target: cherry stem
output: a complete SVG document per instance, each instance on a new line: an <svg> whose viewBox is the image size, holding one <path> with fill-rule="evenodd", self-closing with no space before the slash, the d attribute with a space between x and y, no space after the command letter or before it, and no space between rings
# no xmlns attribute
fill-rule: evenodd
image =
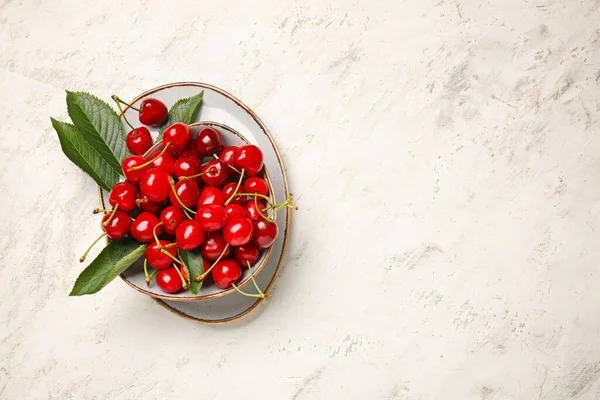
<svg viewBox="0 0 600 400"><path fill-rule="evenodd" d="M232 287L239 293L247 297L264 298L265 298L265 295L263 294L250 294L245 292L240 289L233 283L231 283Z"/></svg>
<svg viewBox="0 0 600 400"><path fill-rule="evenodd" d="M97 214L102 212L107 213L113 211L109 209L109 210L97 208L93 210L93 214Z"/></svg>
<svg viewBox="0 0 600 400"><path fill-rule="evenodd" d="M230 197L224 204L226 206L233 200L237 193L241 185L243 177L244 177L245 169L242 169L240 175L237 185L234 191Z"/></svg>
<svg viewBox="0 0 600 400"><path fill-rule="evenodd" d="M258 197L254 196L255 207L258 212L260 216L268 222L273 222L272 220L262 213L267 209L263 210L260 210L258 204ZM271 207L268 208L272 208L272 205Z"/></svg>
<svg viewBox="0 0 600 400"><path fill-rule="evenodd" d="M211 161L208 161L204 163L201 164L202 167L205 166L211 162L213 160L209 160Z"/></svg>
<svg viewBox="0 0 600 400"><path fill-rule="evenodd" d="M149 276L149 282L147 279L147 286L149 287L153 277L155 276L158 271L159 270L154 270Z"/></svg>
<svg viewBox="0 0 600 400"><path fill-rule="evenodd" d="M143 164L129 168L128 172L136 171L144 168L150 165L162 156L167 150L171 143L172 142L168 142L163 149L157 156Z"/></svg>
<svg viewBox="0 0 600 400"><path fill-rule="evenodd" d="M182 210L188 219L192 220L195 218L192 216L190 216L188 212L186 211L188 210L183 209Z"/></svg>
<svg viewBox="0 0 600 400"><path fill-rule="evenodd" d="M241 171L236 168L233 166L229 164L225 163L228 167L232 169L238 173L241 174L243 170ZM217 154L213 153L213 157L218 160L220 160L220 159Z"/></svg>
<svg viewBox="0 0 600 400"><path fill-rule="evenodd" d="M223 258L229 247L229 244L227 243L222 252L219 256L207 271L206 271L198 277L194 278L194 280L198 282L203 280L211 271L218 262Z"/></svg>
<svg viewBox="0 0 600 400"><path fill-rule="evenodd" d="M81 262L85 261L86 258L91 249L92 249L97 242L105 236L106 236L106 232L105 232L100 235L100 236L96 238L93 242L87 249L83 255L81 256L79 261Z"/></svg>
<svg viewBox="0 0 600 400"><path fill-rule="evenodd" d="M196 212L187 207L181 200L177 192L175 185L174 179L170 176L169 177L169 182L171 186L171 188L178 202L179 202L183 209L188 211L194 214L196 214Z"/></svg>
<svg viewBox="0 0 600 400"><path fill-rule="evenodd" d="M111 214L107 220L103 222L102 226L103 225L105 227L109 225L113 218L119 206L118 202L113 209Z"/></svg>
<svg viewBox="0 0 600 400"><path fill-rule="evenodd" d="M112 98L115 102L121 114L121 115L129 127L130 127L134 130L137 129L132 126L132 125L128 120L125 115L121 107L121 103L118 101L118 97L115 95L113 95Z"/></svg>
<svg viewBox="0 0 600 400"><path fill-rule="evenodd" d="M110 97L115 101L115 102L124 104L125 105L128 107L133 109L139 112L141 112L141 110L126 102L119 98L118 96L114 95Z"/></svg>
<svg viewBox="0 0 600 400"><path fill-rule="evenodd" d="M270 198L267 196L257 193L239 193L236 195L241 196L250 196L259 197L265 200L271 205L273 204L271 198Z"/></svg>
<svg viewBox="0 0 600 400"><path fill-rule="evenodd" d="M184 181L194 179L201 176L206 174L208 171L194 175L188 176L182 176L178 178L180 182L181 181Z"/></svg>
<svg viewBox="0 0 600 400"><path fill-rule="evenodd" d="M166 249L162 248L159 251L164 254L171 258L173 261L179 264L183 265L183 262L174 256L169 252Z"/></svg>
<svg viewBox="0 0 600 400"><path fill-rule="evenodd" d="M291 208L295 210L299 209L298 208L297 206L291 204L291 197L287 199L286 200L286 201L278 205L274 206L273 211L270 213L269 218L270 218L278 211L282 208L287 207L287 208Z"/></svg>
<svg viewBox="0 0 600 400"><path fill-rule="evenodd" d="M157 148L157 147L163 142L159 140L159 141L152 145L142 156L143 157L145 157Z"/></svg>
<svg viewBox="0 0 600 400"><path fill-rule="evenodd" d="M252 281L256 289L259 293L260 297L264 299L266 296L259 287L256 282L254 277L251 265L249 261L250 260L246 260L247 265L251 276Z"/></svg>
<svg viewBox="0 0 600 400"><path fill-rule="evenodd" d="M159 222L158 225L157 223L153 229L153 235L156 242L158 248L160 249L160 243L156 232L157 228L158 227L163 225L163 222Z"/></svg>
<svg viewBox="0 0 600 400"><path fill-rule="evenodd" d="M145 279L147 286L149 286L152 278L151 277L148 273L147 264L147 259L144 259L144 269Z"/></svg>
<svg viewBox="0 0 600 400"><path fill-rule="evenodd" d="M187 290L188 286L187 282L183 276L180 270L180 269L175 266L173 266L176 270L181 279L182 282L182 286L184 290ZM188 268L182 263L186 269Z"/></svg>

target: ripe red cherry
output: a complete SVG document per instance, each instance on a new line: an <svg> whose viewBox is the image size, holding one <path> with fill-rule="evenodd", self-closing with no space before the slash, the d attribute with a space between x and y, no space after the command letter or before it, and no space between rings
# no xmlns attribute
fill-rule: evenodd
<svg viewBox="0 0 600 400"><path fill-rule="evenodd" d="M135 184L139 184L143 175L149 169L149 165L138 170L130 171L131 168L144 164L148 161L146 159L140 156L134 155L125 158L122 164L122 171L128 182Z"/></svg>
<svg viewBox="0 0 600 400"><path fill-rule="evenodd" d="M237 187L237 183L231 182L225 185L222 192L223 192L223 196L226 202L227 201L228 201L234 193ZM236 195L233 199L229 201L229 204L244 204L246 201L246 196L242 196ZM243 188L242 188L240 184L240 188L237 191L237 193L241 193Z"/></svg>
<svg viewBox="0 0 600 400"><path fill-rule="evenodd" d="M217 232L207 232L205 240L201 247L201 254L203 258L213 261L218 259L221 254L224 250L227 244L224 239L220 232L216 231ZM223 257L227 257L232 249L228 246Z"/></svg>
<svg viewBox="0 0 600 400"><path fill-rule="evenodd" d="M140 183L141 192L151 200L155 202L161 202L167 199L171 192L171 187L169 181L169 174L162 170L157 168L152 168L145 173Z"/></svg>
<svg viewBox="0 0 600 400"><path fill-rule="evenodd" d="M222 191L214 187L210 186L205 186L201 192L197 202L197 208L199 208L203 205L207 205L211 204L222 205L224 204L224 200Z"/></svg>
<svg viewBox="0 0 600 400"><path fill-rule="evenodd" d="M179 267L181 274L186 281L189 281L189 276L185 267L183 266L185 265L180 265Z"/></svg>
<svg viewBox="0 0 600 400"><path fill-rule="evenodd" d="M271 246L274 242L277 237L278 233L278 227L276 223L266 221L261 219L255 222L254 226L254 230L253 241L258 247L263 248L267 248Z"/></svg>
<svg viewBox="0 0 600 400"><path fill-rule="evenodd" d="M176 177L179 178L183 176L191 176L199 174L202 168L200 160L196 158L187 157L183 158L180 158L175 161L173 172ZM201 178L196 178L196 182L201 181Z"/></svg>
<svg viewBox="0 0 600 400"><path fill-rule="evenodd" d="M261 150L257 146L253 145L244 145L239 147L234 157L234 166L240 170L244 168L247 176L255 176L262 170L263 166L263 155Z"/></svg>
<svg viewBox="0 0 600 400"><path fill-rule="evenodd" d="M240 266L236 260L230 259L224 259L226 260L219 261L213 268L211 272L214 281L216 285L220 288L225 289L230 287L232 283L237 283L241 277L242 271Z"/></svg>
<svg viewBox="0 0 600 400"><path fill-rule="evenodd" d="M154 215L150 213L146 212L141 212L134 221L131 225L129 231L130 235L135 239L141 242L147 243L154 240L154 236L153 234L155 226L157 236L162 233L162 225L157 226L159 222L158 218Z"/></svg>
<svg viewBox="0 0 600 400"><path fill-rule="evenodd" d="M176 242L179 248L183 250L193 250L201 245L205 238L205 233L200 227L198 223L192 220L186 220L179 225L176 230Z"/></svg>
<svg viewBox="0 0 600 400"><path fill-rule="evenodd" d="M259 177L250 177L244 181L243 188L245 193L257 193L262 195L267 196L269 192L268 186L265 180Z"/></svg>
<svg viewBox="0 0 600 400"><path fill-rule="evenodd" d="M230 221L235 218L241 218L246 217L246 212L245 208L241 205L237 204L230 204L224 208L227 215L228 221Z"/></svg>
<svg viewBox="0 0 600 400"><path fill-rule="evenodd" d="M229 177L229 169L225 163L219 160L213 160L203 167L201 172L205 174L202 175L202 179L206 185L212 186L219 187L223 185L228 181Z"/></svg>
<svg viewBox="0 0 600 400"><path fill-rule="evenodd" d="M201 156L210 156L214 154L219 154L223 150L224 146L224 142L222 137L220 133L214 129L210 128L205 128L198 133L196 140L196 148Z"/></svg>
<svg viewBox="0 0 600 400"><path fill-rule="evenodd" d="M243 266L247 266L247 262L253 265L257 262L260 256L260 249L252 244L248 244L246 245L234 248L233 253L234 258Z"/></svg>
<svg viewBox="0 0 600 400"><path fill-rule="evenodd" d="M248 218L254 221L257 221L263 219L261 213L264 217L268 217L267 211L261 211L266 208L265 203L261 200L252 199L247 201L244 205L245 210ZM258 209L257 207L258 204Z"/></svg>
<svg viewBox="0 0 600 400"><path fill-rule="evenodd" d="M198 208L195 216L195 220L199 225L202 230L210 232L215 231L222 229L225 225L227 221L227 216L223 207L215 204L209 205L204 205Z"/></svg>
<svg viewBox="0 0 600 400"><path fill-rule="evenodd" d="M110 239L119 239L123 237L128 233L130 226L131 222L128 214L125 212L117 210L114 214L108 226L104 226L103 223L110 217L110 213L106 214L102 219L101 227Z"/></svg>
<svg viewBox="0 0 600 400"><path fill-rule="evenodd" d="M197 150L195 146L195 140L192 139L188 148L182 151L177 154L177 158L189 158L187 157L198 159L201 157Z"/></svg>
<svg viewBox="0 0 600 400"><path fill-rule="evenodd" d="M165 233L169 235L175 235L176 229L181 223L187 219L182 209L172 205L165 208L161 213L159 218L163 225Z"/></svg>
<svg viewBox="0 0 600 400"><path fill-rule="evenodd" d="M152 167L160 169L164 171L170 175L173 175L174 170L175 158L171 152L165 152L159 157L154 160L152 164ZM159 152L154 152L152 156L149 157L149 159L153 159L157 156Z"/></svg>
<svg viewBox="0 0 600 400"><path fill-rule="evenodd" d="M160 213L161 209L161 205L154 202L149 199L145 196L144 196L138 200L140 209L142 211L150 212L151 213L157 215Z"/></svg>
<svg viewBox="0 0 600 400"><path fill-rule="evenodd" d="M169 293L175 293L182 289L182 281L180 276L175 268L167 268L159 271L156 276L156 280L157 284L164 292Z"/></svg>
<svg viewBox="0 0 600 400"><path fill-rule="evenodd" d="M164 103L156 99L152 98L147 98L142 101L140 108L139 120L142 124L150 126L159 126L167 119L168 115L168 110Z"/></svg>
<svg viewBox="0 0 600 400"><path fill-rule="evenodd" d="M134 209L137 205L136 201L138 194L138 190L136 186L128 182L120 182L113 187L109 194L109 204L114 208L118 203L118 208L123 211L128 212Z"/></svg>
<svg viewBox="0 0 600 400"><path fill-rule="evenodd" d="M229 146L224 148L218 156L221 161L225 162L228 166L233 166L233 160L236 152L238 148L237 146Z"/></svg>
<svg viewBox="0 0 600 400"><path fill-rule="evenodd" d="M173 263L173 259L166 254L161 252L158 248L156 241L151 242L145 250L145 256L147 261L153 268L158 269L163 269L168 267ZM169 252L173 257L177 257L177 250L175 246L171 247L167 247L165 250ZM159 240L160 246L164 247L171 244L170 242L163 240Z"/></svg>
<svg viewBox="0 0 600 400"><path fill-rule="evenodd" d="M233 246L242 246L248 243L252 239L254 231L253 223L250 219L246 218L234 218L224 227L223 232L223 236L226 242Z"/></svg>
<svg viewBox="0 0 600 400"><path fill-rule="evenodd" d="M184 208L183 206L190 208L197 204L196 203L200 193L198 186L193 180L188 180L184 181L180 181L175 184L175 189L179 198L179 201L171 189L170 196L170 201L175 207Z"/></svg>
<svg viewBox="0 0 600 400"><path fill-rule="evenodd" d="M170 143L168 150L171 152L179 152L185 150L189 145L191 141L191 133L189 125L179 122L173 124L166 128L164 132L162 141L165 146Z"/></svg>
<svg viewBox="0 0 600 400"><path fill-rule="evenodd" d="M152 145L152 139L151 135L149 131L146 127L140 127L133 129L127 134L126 139L126 145L130 152L135 155L141 155L148 151Z"/></svg>

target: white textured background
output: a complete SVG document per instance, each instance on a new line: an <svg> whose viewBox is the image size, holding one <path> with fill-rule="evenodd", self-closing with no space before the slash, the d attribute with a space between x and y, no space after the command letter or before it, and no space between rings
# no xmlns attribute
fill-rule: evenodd
<svg viewBox="0 0 600 400"><path fill-rule="evenodd" d="M600 0L515 0L249 1L162 1L0 0L0 399L148 399L152 398L249 399L598 399L600 393ZM92 209L98 204L94 183L63 156L48 117L66 118L65 89L90 91L106 99L114 92L127 99L159 84L185 80L205 81L232 92L256 111L270 128L284 155L291 187L302 209L293 217L293 230L286 262L271 299L255 316L230 326L208 327L178 318L117 280L97 295L80 298L66 296L81 268L78 257L99 231Z"/></svg>

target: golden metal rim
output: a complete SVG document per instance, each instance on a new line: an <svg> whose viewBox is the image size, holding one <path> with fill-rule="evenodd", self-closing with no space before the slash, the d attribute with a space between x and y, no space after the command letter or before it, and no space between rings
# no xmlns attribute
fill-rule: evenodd
<svg viewBox="0 0 600 400"><path fill-rule="evenodd" d="M131 102L132 104L144 97L164 89L181 86L191 86L200 87L212 90L222 95L231 100L249 114L256 122L272 144L274 150L281 168L286 198L289 197L289 189L287 179L280 152L273 138L267 128L259 117L248 107L238 99L226 91L209 84L198 82L176 82L178 83L165 84L149 90L134 98ZM173 308L159 299L153 298L152 299L169 311L180 316L193 321L211 325L216 325L234 321L248 315L258 307L265 299L259 299L248 308L242 312L234 316L218 320L210 320L193 317ZM291 213L289 208L286 208L286 225L284 233L284 240L279 260L272 278L264 292L267 296L273 286L277 278L287 247ZM103 202L100 188L99 189L100 197L102 204Z"/></svg>
<svg viewBox="0 0 600 400"><path fill-rule="evenodd" d="M125 281L130 286L139 292L154 298L165 300L180 302L190 302L214 299L219 298L232 293L236 290L233 288L222 290L216 293L202 295L182 297L159 294L147 290L131 282L124 274L120 274L121 279ZM250 143L245 137L231 127L221 123L213 121L202 121L195 123L189 125L191 126L215 126L228 131L237 136L245 142ZM272 252L272 247L266 250L266 252L260 264L254 268L254 276L257 277L267 262ZM265 165L265 172L270 191L271 191L273 201L276 201L270 175ZM251 282L251 278L249 275L245 280L241 281L238 285L239 288L242 288Z"/></svg>

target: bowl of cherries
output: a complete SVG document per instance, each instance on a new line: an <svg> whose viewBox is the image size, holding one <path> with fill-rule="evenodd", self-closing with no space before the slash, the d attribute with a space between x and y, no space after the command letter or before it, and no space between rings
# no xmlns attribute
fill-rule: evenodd
<svg viewBox="0 0 600 400"><path fill-rule="evenodd" d="M118 275L135 289L155 298L178 301L193 301L220 297L235 291L248 296L265 298L254 278L267 262L278 234L277 211L293 207L290 197L277 204L269 174L264 164L262 150L228 126L215 122L190 123L202 103L203 93L176 102L169 111L159 99L145 98L138 109L113 96L122 115L117 115L109 105L97 98L84 92L67 92L67 107L73 124L51 119L65 155L96 181L100 188L102 207L94 210L94 214L103 214L100 225L103 233L81 257L83 263L90 249L104 236L108 244L78 277L70 295L95 294ZM144 126L134 127L125 117L121 103L139 112L139 120ZM258 293L247 293L242 288L251 282ZM132 129L126 135L122 120ZM153 128L155 138L147 127Z"/></svg>
<svg viewBox="0 0 600 400"><path fill-rule="evenodd" d="M132 155L124 159L122 166L125 180L114 186L106 198L111 209L99 209L95 212L104 212L102 227L110 240L118 240L127 235L141 243L148 243L143 257L123 273L122 277L130 286L153 297L179 301L191 301L219 297L235 290L246 295L242 288L258 274L270 256L270 249L278 234L277 210L292 206L289 199L276 205L268 173L264 168L262 151L228 126L212 122L193 124L175 123L166 128L161 141L151 147L152 139L134 129L128 134L127 146ZM190 276L190 266L185 263L192 258L191 253L202 261L201 273ZM202 289L195 293L189 291L191 282L203 282ZM258 296L264 296L260 290Z"/></svg>

